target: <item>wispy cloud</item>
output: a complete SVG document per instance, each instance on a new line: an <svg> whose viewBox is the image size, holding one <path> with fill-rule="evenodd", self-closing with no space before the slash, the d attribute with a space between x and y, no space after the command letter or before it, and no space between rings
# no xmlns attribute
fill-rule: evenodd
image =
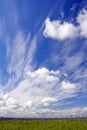
<svg viewBox="0 0 87 130"><path fill-rule="evenodd" d="M84 53L82 52L78 52L78 53L74 55L69 57L68 55L68 57L65 61L65 64L64 69L67 71L73 71L77 69L83 61L84 59ZM72 65L72 63L73 63L73 64Z"/></svg>
<svg viewBox="0 0 87 130"><path fill-rule="evenodd" d="M37 48L37 44L38 42L36 34L30 41L29 49L27 49L27 52L25 60L25 69L24 70L26 74L26 71L30 70L28 69L32 70L34 66L31 65L35 65L33 63L34 58Z"/></svg>
<svg viewBox="0 0 87 130"><path fill-rule="evenodd" d="M72 23L69 21L54 20L52 21L48 17L45 21L45 28L43 32L43 20L41 20L42 16L39 19L35 24L33 31L30 29L27 33L20 25L20 19L18 11L14 3L9 4L9 2L5 4L13 7L9 9L10 10L6 10L2 20L0 18L0 39L2 40L6 50L5 52L5 56L1 55L5 58L5 67L7 79L6 83L0 85L0 116L9 116L24 117L41 116L46 115L51 118L53 114L55 118L57 116L63 117L68 115L67 114L77 115L78 112L84 115L85 112L87 112L87 107L81 108L80 107L76 108L72 107L72 109L62 110L57 109L74 101L68 101L68 99L78 97L80 92L86 93L87 88L86 87L87 74L87 69L82 66L83 62L87 61L85 56L87 44L83 43L82 48L76 47L78 42L77 42L76 38L85 38L84 41L87 37L87 32L86 28L87 24L87 10L85 9L81 10L78 14L76 18L76 24ZM41 64L37 65L39 61L38 55L36 55L39 50L44 49L42 44L44 44L47 52L50 52L45 54L39 53L43 55L48 67L46 67L43 59ZM43 35L50 38L55 39L50 42L56 42L58 44L53 44L51 43L51 47L48 40L43 37ZM0 82L1 84L2 76L0 72ZM40 28L39 25L41 21L42 21L42 25ZM6 21L8 17L9 21L10 22L6 22ZM49 16L53 13L49 12ZM38 32L35 34L31 33L34 32ZM65 40L69 38L71 40ZM55 107L55 110L51 107ZM42 64L41 68L39 66ZM57 67L54 65L57 64ZM53 5L52 11L54 7ZM13 6L14 4L14 9ZM11 11L12 8L12 13ZM48 66L53 66L51 67ZM83 89L82 87L83 84Z"/></svg>
<svg viewBox="0 0 87 130"><path fill-rule="evenodd" d="M16 87L19 82L24 78L27 71L29 70L33 70L34 68L34 62L33 62L37 45L37 36L34 36L34 38L31 38L30 32L27 36L22 32L24 31L19 31L14 38L15 39L9 40L7 39L6 43L7 51L6 56L6 60L9 61L6 70L7 68L7 72L9 76L9 77L8 81L4 87L4 90L7 91L14 88L15 87ZM12 41L12 45L11 43Z"/></svg>
<svg viewBox="0 0 87 130"><path fill-rule="evenodd" d="M23 69L24 65L24 60L26 52L27 45L29 41L29 35L26 39L22 32L19 32L16 36L13 41L13 44L12 45L8 45L7 56L8 61L9 59L8 68L8 72L10 76L10 77L14 79L14 78L18 79L22 74Z"/></svg>

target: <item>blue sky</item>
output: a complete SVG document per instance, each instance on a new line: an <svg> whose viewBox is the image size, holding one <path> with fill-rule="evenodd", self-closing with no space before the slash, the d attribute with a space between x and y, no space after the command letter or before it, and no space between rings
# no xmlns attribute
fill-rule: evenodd
<svg viewBox="0 0 87 130"><path fill-rule="evenodd" d="M34 0L32 3L32 0L1 0L0 3L0 116L19 117L40 117L44 116L51 117L69 116L71 115L75 116L79 115L85 116L87 112L87 50L87 0L77 0Z"/></svg>

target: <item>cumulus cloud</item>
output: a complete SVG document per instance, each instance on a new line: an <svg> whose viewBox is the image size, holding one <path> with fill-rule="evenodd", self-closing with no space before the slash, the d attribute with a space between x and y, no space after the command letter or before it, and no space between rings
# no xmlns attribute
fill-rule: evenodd
<svg viewBox="0 0 87 130"><path fill-rule="evenodd" d="M67 92L71 93L76 91L76 86L75 85L68 82L63 81L62 84L63 85L59 88L61 89L66 92Z"/></svg>
<svg viewBox="0 0 87 130"><path fill-rule="evenodd" d="M6 94L0 93L0 108L3 109L3 108L8 109L15 109L19 106L17 102L18 101L13 98L8 96L8 94Z"/></svg>
<svg viewBox="0 0 87 130"><path fill-rule="evenodd" d="M49 106L49 108L52 104L58 105L58 102L63 101L61 100L66 99L71 97L75 97L77 92L79 91L79 87L78 89L75 84L74 84L69 81L61 81L60 83L60 73L62 73L58 70L56 71L52 70L48 70L47 68L40 68L34 71L28 71L25 75L25 79L24 79L18 84L16 88L15 88L7 94L12 98L18 101L19 106L25 106L27 109L32 108L30 109L35 108L37 110L39 108L43 106L45 107ZM56 103L57 101L57 104ZM59 104L60 106L60 103Z"/></svg>
<svg viewBox="0 0 87 130"><path fill-rule="evenodd" d="M16 97L14 98L18 99L19 103L23 104L29 101L32 101L32 103L36 104L34 105L39 104L37 105L42 104L41 100L43 100L46 95L46 97L50 96L52 99L52 91L53 87L55 87L59 81L59 77L60 71L53 71L53 70L51 71L45 68L40 68L40 69L33 71L28 71L25 76L25 79L20 82L16 88L11 91L10 91L9 95L12 97Z"/></svg>
<svg viewBox="0 0 87 130"><path fill-rule="evenodd" d="M0 93L0 114L1 116L16 117L65 117L68 115L69 117L69 114L75 116L78 114L78 110L82 116L86 110L86 107L82 112L82 109L78 108L74 108L65 110L61 110L47 109L53 105L59 106L63 103L62 100L72 97L75 97L76 92L80 91L79 90L79 88L77 88L76 84L74 84L67 80L63 81L60 82L60 73L62 73L58 70L56 71L52 70L48 70L47 68L40 68L34 71L28 71L25 75L25 79L22 80L17 86L17 87L12 90L7 94ZM52 80L48 80L47 76L48 78L53 77ZM44 108L41 107L45 106L44 107Z"/></svg>
<svg viewBox="0 0 87 130"><path fill-rule="evenodd" d="M48 18L46 19L45 24L45 29L43 33L43 34L45 37L49 37L53 39L62 40L69 39L73 39L77 37L82 37L87 38L87 28L86 30L87 24L87 10L85 9L83 9L78 15L76 19L78 20L76 21L78 24L77 26L70 22L63 21L63 22L60 20L54 20L52 21Z"/></svg>
<svg viewBox="0 0 87 130"><path fill-rule="evenodd" d="M49 71L48 69L44 68L39 68L39 69L33 72L29 71L26 73L26 75L32 78L37 78L41 80L41 79L45 79L45 80L50 82L54 81L58 81L58 77L57 77L60 73L60 71L51 71L53 70Z"/></svg>
<svg viewBox="0 0 87 130"><path fill-rule="evenodd" d="M0 102L0 116L7 117L5 116L10 117L19 117L17 118L24 117L28 118L33 117L42 117L49 118L47 117L56 118L69 117L73 116L74 117L82 116L86 117L87 116L86 112L87 114L87 106L85 107L75 107L75 108L73 107L69 109L65 109L61 110L59 109L55 110L48 108L50 109L46 108L43 108L43 109L34 107L31 101L28 101L27 103L20 106L16 103L18 102L15 102L15 99L4 94L2 96L2 101L1 99ZM55 101L55 99L49 98L44 98L43 101L45 104L46 107L47 103L52 102L50 101ZM1 100L3 103L1 106Z"/></svg>
<svg viewBox="0 0 87 130"><path fill-rule="evenodd" d="M51 21L48 17L45 22L45 26L46 24L45 29L43 33L43 35L46 37L48 37L59 40L63 40L69 38L73 39L74 38L75 38L77 34L78 36L78 31L76 27L71 23L65 22L62 23L61 21L57 20Z"/></svg>
<svg viewBox="0 0 87 130"><path fill-rule="evenodd" d="M30 117L35 116L39 116L39 117L45 114L50 117L54 117L51 115L58 116L62 114L60 113L64 113L65 117L68 113L68 111L73 114L77 114L79 110L82 114L87 111L87 108L83 108L83 113L80 108L76 109L60 110L47 109L48 106L48 108L55 104L56 108L57 107L61 105L63 100L69 98L77 96L77 92L79 92L79 88L76 83L71 82L67 79L68 80L62 80L61 76L61 72L58 70L50 70L44 67L42 68L38 68L36 71L33 67L33 64L32 64L35 54L37 47L38 40L37 33L33 38L30 33L26 36L24 35L23 31L19 30L21 31L17 31L14 38L8 37L10 38L5 39L7 51L6 52L6 57L9 62L8 61L7 69L6 67L9 76L7 77L9 78L8 82L4 87L0 86L0 87L4 93L0 92L0 115L3 116ZM62 22L60 20L56 20L52 21L48 18L46 19L45 24L45 29L43 33L45 37L50 37L54 39L60 40L64 40L69 38L72 39L78 37L83 37L87 38L87 32L85 28L87 24L87 12L84 8L78 15L76 19L78 24L77 26L71 23L66 21ZM78 54L80 55L75 55L67 58L64 69L67 70L68 67L68 69L72 69L76 67L81 64L84 57L83 56L83 55ZM84 76L86 76L86 73L84 73ZM66 75L65 73L65 77L69 77ZM5 88L5 87L7 87L7 92ZM70 47L68 51L69 54ZM74 62L75 59L76 62ZM73 62L73 64L69 64L72 63Z"/></svg>
<svg viewBox="0 0 87 130"><path fill-rule="evenodd" d="M47 106L51 103L57 101L57 99L53 97L46 97L41 100L43 101L41 101L44 106Z"/></svg>

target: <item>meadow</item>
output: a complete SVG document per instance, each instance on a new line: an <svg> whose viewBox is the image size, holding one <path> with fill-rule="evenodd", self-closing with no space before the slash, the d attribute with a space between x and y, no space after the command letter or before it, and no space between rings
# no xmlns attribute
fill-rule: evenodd
<svg viewBox="0 0 87 130"><path fill-rule="evenodd" d="M87 119L57 119L59 120L55 119L42 119L36 120L38 119L34 120L15 120L11 119L9 120L0 120L0 130L87 130Z"/></svg>

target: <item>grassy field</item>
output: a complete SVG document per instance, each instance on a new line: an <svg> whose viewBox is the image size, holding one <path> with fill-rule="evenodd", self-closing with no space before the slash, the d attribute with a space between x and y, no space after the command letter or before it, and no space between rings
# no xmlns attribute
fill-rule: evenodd
<svg viewBox="0 0 87 130"><path fill-rule="evenodd" d="M87 119L66 119L62 120L1 120L0 123L0 130L87 130Z"/></svg>

